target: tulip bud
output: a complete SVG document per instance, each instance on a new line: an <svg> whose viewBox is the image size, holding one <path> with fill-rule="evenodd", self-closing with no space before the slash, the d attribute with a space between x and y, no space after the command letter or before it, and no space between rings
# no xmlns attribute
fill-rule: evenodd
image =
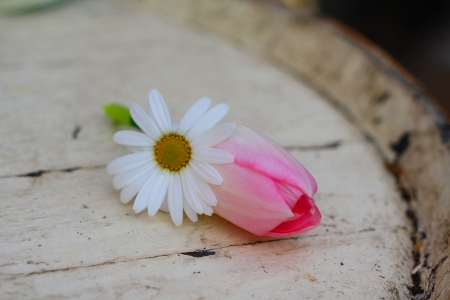
<svg viewBox="0 0 450 300"><path fill-rule="evenodd" d="M218 165L213 165L224 179L223 185L210 185L219 203L214 208L214 212L236 225L259 236L283 236L306 232L318 226L321 220L321 214L312 197L317 192L317 184L312 176L295 158L279 145L264 135L242 125L238 125L236 132L229 138L214 147L234 154L234 163Z"/></svg>

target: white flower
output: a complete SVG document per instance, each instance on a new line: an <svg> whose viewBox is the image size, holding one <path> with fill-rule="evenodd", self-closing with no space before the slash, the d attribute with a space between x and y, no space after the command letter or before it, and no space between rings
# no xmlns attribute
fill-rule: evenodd
<svg viewBox="0 0 450 300"><path fill-rule="evenodd" d="M123 203L127 203L137 194L133 207L134 211L138 213L147 208L150 216L154 216L159 209L169 212L174 223L178 226L182 224L183 214L183 209L188 217L194 222L198 221L197 214L211 215L213 211L212 206L217 205L217 199L208 184L221 185L223 181L222 177L211 164L225 164L234 162L234 156L226 151L211 147L229 138L236 129L236 124L227 123L215 126L228 112L229 106L225 104L220 104L207 111L211 103L210 98L203 98L197 101L187 112L179 123L172 123L167 107L161 94L155 89L150 91L148 101L149 113L136 103L131 104L130 111L133 120L144 133L127 130L117 132L113 138L114 142L127 146L133 153L118 158L109 163L106 168L107 174L114 175L113 184L116 189L122 189L120 198Z"/></svg>

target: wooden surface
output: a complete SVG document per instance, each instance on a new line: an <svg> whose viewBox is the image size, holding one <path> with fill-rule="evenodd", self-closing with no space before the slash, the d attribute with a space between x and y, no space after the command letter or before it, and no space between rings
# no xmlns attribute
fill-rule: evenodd
<svg viewBox="0 0 450 300"><path fill-rule="evenodd" d="M309 15L299 16L266 1L154 1L134 2L108 0L90 1L75 1L46 12L0 19L0 246L0 293L4 299L94 298L117 299L249 299L406 299L410 297L411 271L421 261L422 286L432 299L444 299L449 293L445 238L445 223L448 219L448 149L439 137L439 125L445 122L422 95L392 68L375 49L367 49L335 26ZM200 217L198 223L191 223L186 217L182 226L177 229L165 212L150 218L144 213L135 215L131 205L122 205L103 166L128 151L112 142L112 136L117 129L102 115L101 104L109 102L144 104L150 88L158 88L165 97L174 119L179 119L194 101L207 94L215 103L226 102L232 107L225 121L241 123L265 133L285 147L307 167L318 181L319 191L315 199L324 216L321 226L306 234L278 239L256 237L217 217ZM413 260L410 234L423 229L427 237ZM403 153L397 153L390 148L406 131L410 144ZM419 227L412 226L405 213L409 207L418 220ZM407 203L398 191L399 186L412 195ZM396 171L397 179L385 166L385 161Z"/></svg>

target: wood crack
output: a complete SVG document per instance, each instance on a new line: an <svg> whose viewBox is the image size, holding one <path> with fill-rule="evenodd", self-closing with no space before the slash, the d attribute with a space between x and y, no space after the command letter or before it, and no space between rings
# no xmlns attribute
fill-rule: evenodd
<svg viewBox="0 0 450 300"><path fill-rule="evenodd" d="M430 299L431 297L434 293L436 286L440 284L441 283L437 284L436 281L436 273L439 268L445 261L449 256L448 255L444 257L432 268L432 269L428 278L427 277L427 282L429 282L430 283L432 287L428 289L427 294L425 299ZM448 271L441 277L444 278L446 273L448 273ZM437 299L439 298L439 294L436 298Z"/></svg>
<svg viewBox="0 0 450 300"><path fill-rule="evenodd" d="M319 233L314 235L302 236L303 235L297 236L282 238L268 240L256 241L245 243L225 245L216 244L207 249L197 249L193 251L171 253L140 257L132 259L116 260L112 260L90 265L84 265L62 268L37 271L28 273L18 273L12 274L0 273L0 275L13 277L22 276L28 277L28 276L59 272L75 270L86 268L90 268L119 263L126 263L143 260L165 257L169 257L175 255L183 255L201 259L200 258L216 255L219 250L238 247L250 246L283 241L288 241L318 237ZM322 236L333 234L336 234L341 236L376 231L375 228L370 227L365 229L343 233L344 232L336 232L328 234L323 234ZM14 265L12 263L8 265Z"/></svg>
<svg viewBox="0 0 450 300"><path fill-rule="evenodd" d="M97 169L106 167L106 165L98 165L94 166L87 166L73 167L58 169L42 169L20 174L12 175L8 175L0 176L0 179L8 178L21 177L31 177L33 178L40 177L45 174L57 172L70 173L79 170ZM338 140L330 142L316 145L303 146L301 145L294 145L284 146L282 147L288 151L311 151L330 150L337 149L344 144L344 140Z"/></svg>
<svg viewBox="0 0 450 300"><path fill-rule="evenodd" d="M321 150L336 149L340 147L343 143L343 141L339 140L331 142L320 145L302 146L288 146L282 147L288 151L296 150L301 151L314 151Z"/></svg>
<svg viewBox="0 0 450 300"><path fill-rule="evenodd" d="M98 169L107 167L105 166L107 165L98 165L94 166L74 167L59 169L44 169L33 171L26 173L14 175L10 175L0 176L0 179L8 178L21 177L31 177L33 178L40 177L45 174L58 172L67 173L76 172L74 171L81 170Z"/></svg>

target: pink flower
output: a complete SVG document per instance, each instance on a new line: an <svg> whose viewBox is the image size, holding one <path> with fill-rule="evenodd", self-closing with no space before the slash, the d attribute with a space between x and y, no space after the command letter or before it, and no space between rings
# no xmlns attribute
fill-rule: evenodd
<svg viewBox="0 0 450 300"><path fill-rule="evenodd" d="M264 135L242 125L238 125L237 130L231 137L215 146L234 155L234 163L214 166L224 179L223 185L210 185L219 203L214 208L214 212L238 226L257 235L264 236L283 236L306 232L318 226L321 220L321 215L312 197L317 192L317 184L312 176L295 158L279 145Z"/></svg>

